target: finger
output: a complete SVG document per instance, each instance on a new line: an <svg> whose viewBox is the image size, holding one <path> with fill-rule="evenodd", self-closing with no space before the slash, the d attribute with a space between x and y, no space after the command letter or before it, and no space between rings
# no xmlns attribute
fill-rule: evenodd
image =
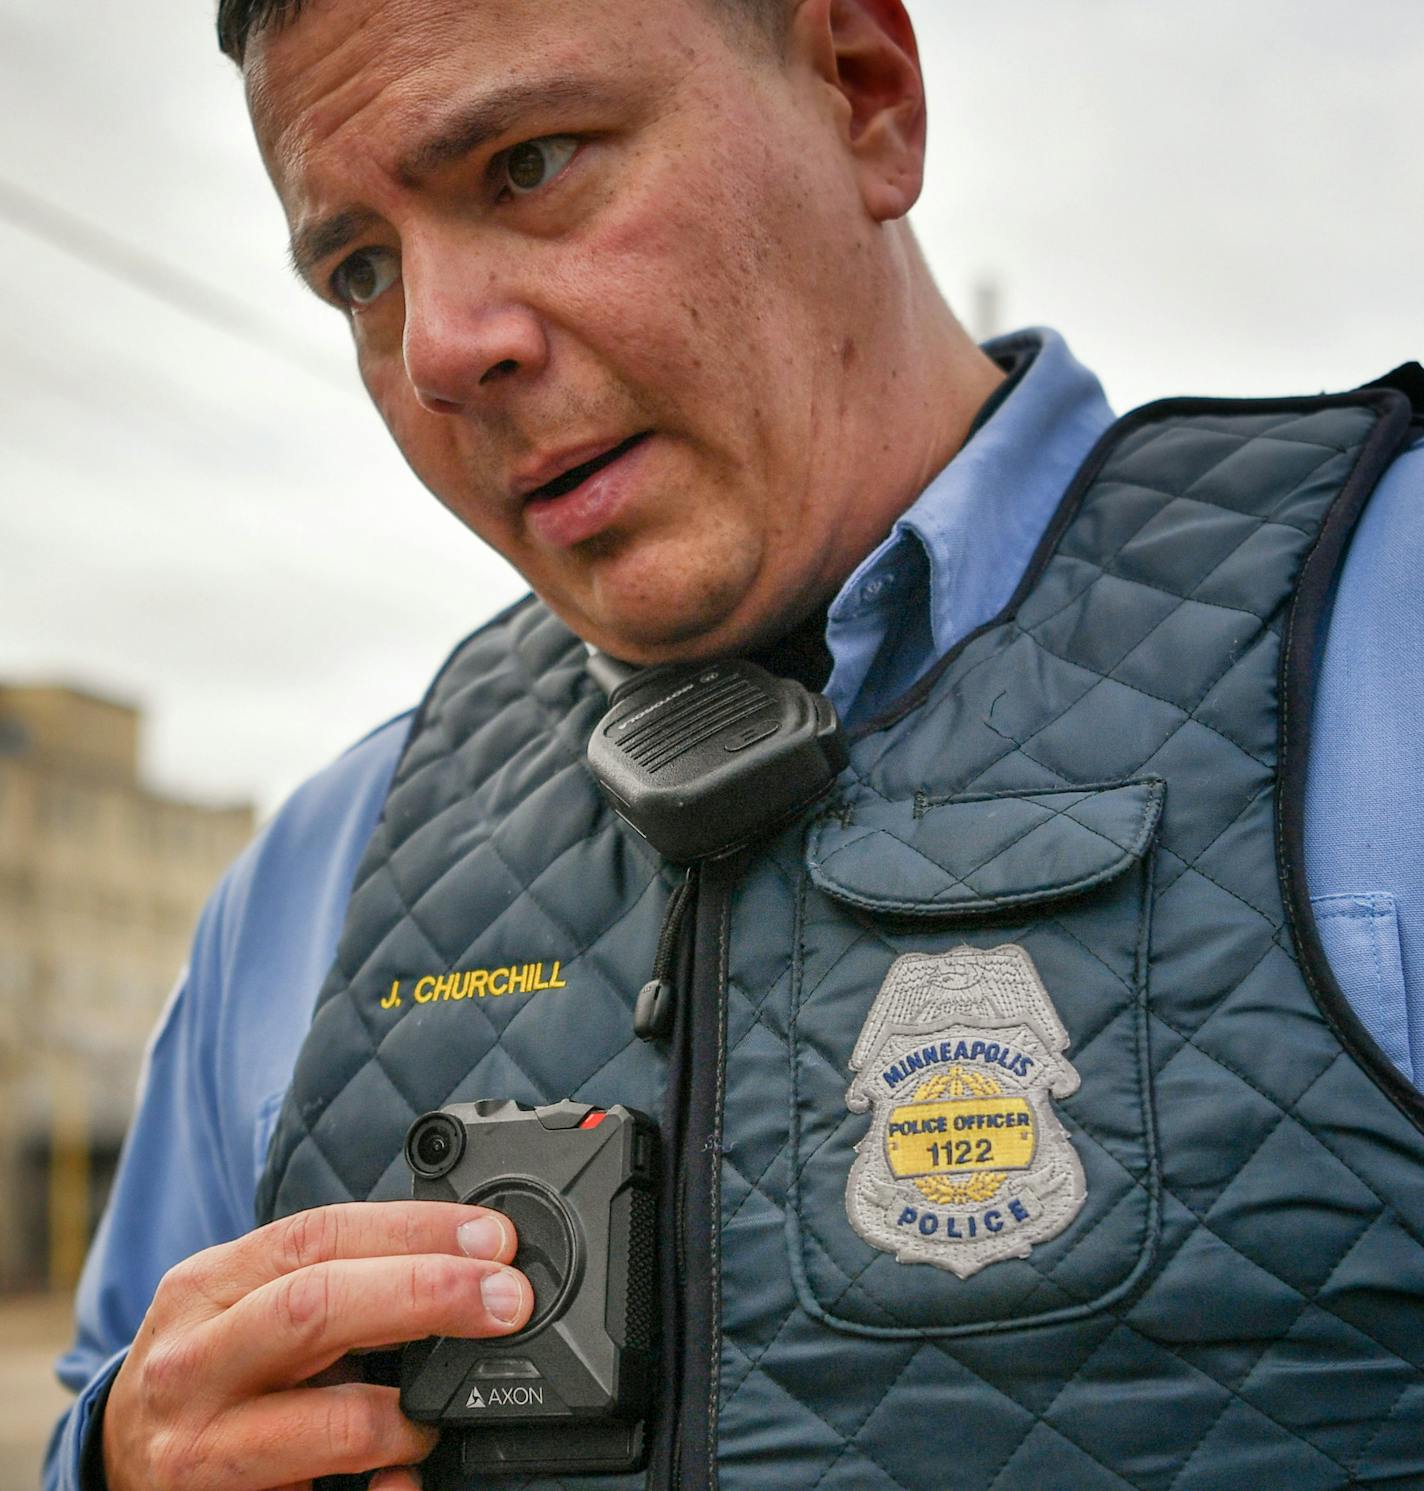
<svg viewBox="0 0 1424 1491"><path fill-rule="evenodd" d="M507 1264L517 1249L517 1233L507 1218L486 1208L449 1203L413 1202L349 1203L311 1209L277 1221L235 1240L198 1253L169 1272L160 1288L166 1318L206 1319L276 1278L337 1258L358 1258L437 1253L484 1258Z"/></svg>
<svg viewBox="0 0 1424 1491"><path fill-rule="evenodd" d="M252 1292L220 1316L197 1327L199 1349L214 1385L227 1396L296 1385L317 1375L349 1351L400 1344L433 1335L478 1338L508 1335L526 1323L533 1306L533 1290L524 1275L500 1264L439 1254L412 1257L336 1260L288 1274Z"/></svg>
<svg viewBox="0 0 1424 1491"><path fill-rule="evenodd" d="M423 1482L418 1472L411 1468L379 1471L370 1481L368 1491L422 1491Z"/></svg>
<svg viewBox="0 0 1424 1491"><path fill-rule="evenodd" d="M439 1437L434 1429L413 1423L400 1412L398 1389L364 1384L352 1384L328 1388L295 1390L267 1395L242 1405L225 1418L220 1439L215 1437L213 1451L241 1468L241 1485L253 1488L300 1484L321 1476L362 1473L385 1467L407 1467L428 1455Z"/></svg>

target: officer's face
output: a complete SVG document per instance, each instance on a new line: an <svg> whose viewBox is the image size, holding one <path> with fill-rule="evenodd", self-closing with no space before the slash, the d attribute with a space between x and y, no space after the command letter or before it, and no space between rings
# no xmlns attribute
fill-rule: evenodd
<svg viewBox="0 0 1424 1491"><path fill-rule="evenodd" d="M635 662L734 650L771 633L829 595L869 545L850 453L841 446L859 327L878 312L861 273L874 232L847 148L844 109L797 30L787 57L732 37L702 0L310 0L294 24L257 35L245 71L258 138L291 224L301 269L315 289L348 312L364 382L411 466L443 503L522 571L536 590L582 637Z"/></svg>

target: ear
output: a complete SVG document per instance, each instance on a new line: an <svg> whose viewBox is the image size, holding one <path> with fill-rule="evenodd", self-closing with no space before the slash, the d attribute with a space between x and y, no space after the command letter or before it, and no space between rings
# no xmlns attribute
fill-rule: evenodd
<svg viewBox="0 0 1424 1491"><path fill-rule="evenodd" d="M922 187L926 136L925 94L916 40L903 0L799 0L793 21L793 46L803 52L822 81L835 91L845 142L854 157L863 200L874 220L884 222L905 216L918 198Z"/></svg>

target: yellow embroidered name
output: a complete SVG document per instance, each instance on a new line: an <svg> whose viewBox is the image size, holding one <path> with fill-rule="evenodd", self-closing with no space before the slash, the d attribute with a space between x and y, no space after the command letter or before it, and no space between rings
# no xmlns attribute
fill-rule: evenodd
<svg viewBox="0 0 1424 1491"><path fill-rule="evenodd" d="M459 970L439 975L426 975L415 979L409 990L410 998L417 1004L487 998L565 988L566 984L560 977L561 963L555 960L546 979L544 962L527 963L489 969ZM380 1003L380 1009L387 1010L402 1007L405 997L401 980L394 980L388 994Z"/></svg>

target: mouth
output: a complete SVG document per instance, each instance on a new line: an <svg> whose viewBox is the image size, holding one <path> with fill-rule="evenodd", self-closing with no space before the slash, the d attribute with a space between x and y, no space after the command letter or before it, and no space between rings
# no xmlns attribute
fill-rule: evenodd
<svg viewBox="0 0 1424 1491"><path fill-rule="evenodd" d="M602 450L593 444L571 449L528 475L527 483L549 474L549 479L536 486L528 485L523 488L522 510L527 531L542 547L570 551L616 526L636 510L640 500L649 489L648 462L656 456L655 432L648 429ZM580 457L586 458L560 471L557 466Z"/></svg>
<svg viewBox="0 0 1424 1491"><path fill-rule="evenodd" d="M651 431L641 431L595 457L571 468L526 494L525 501L532 502L560 498L574 491L599 472L642 444L651 435Z"/></svg>

